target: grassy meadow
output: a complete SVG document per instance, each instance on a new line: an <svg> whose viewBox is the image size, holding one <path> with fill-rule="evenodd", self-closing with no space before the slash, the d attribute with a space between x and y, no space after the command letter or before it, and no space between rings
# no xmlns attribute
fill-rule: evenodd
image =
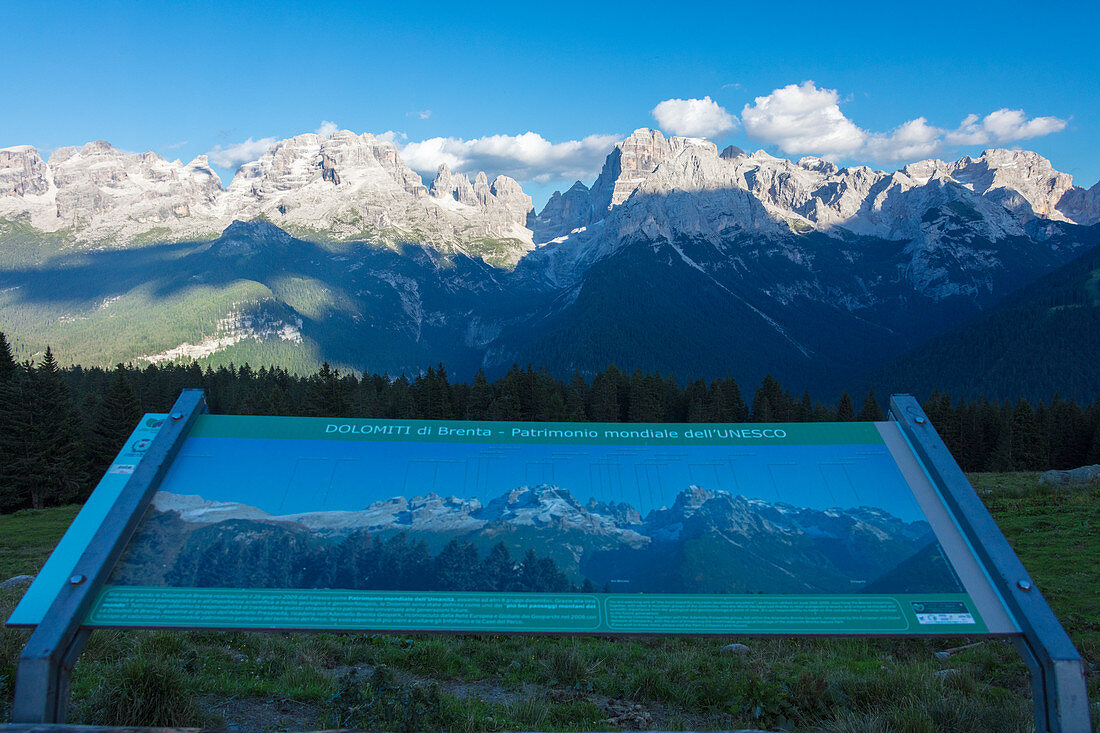
<svg viewBox="0 0 1100 733"><path fill-rule="evenodd" d="M477 731L537 730L738 729L817 731L1033 731L1029 674L1011 643L978 638L892 639L586 637L426 636L192 632L95 632L75 671L70 722L107 725L227 726L244 731L346 728ZM1037 486L1037 474L974 474L970 478L1092 669L1088 682L1094 720L1100 717L1100 601L1100 486L1054 490ZM78 508L67 507L0 516L0 579L37 572ZM28 632L0 628L0 723L9 721L17 658ZM0 591L0 616L7 617L23 590ZM748 646L741 654L721 651L731 641Z"/></svg>

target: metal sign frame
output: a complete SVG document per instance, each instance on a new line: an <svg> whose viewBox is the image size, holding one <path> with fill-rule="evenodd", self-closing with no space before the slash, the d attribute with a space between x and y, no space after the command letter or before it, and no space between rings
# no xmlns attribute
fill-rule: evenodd
<svg viewBox="0 0 1100 733"><path fill-rule="evenodd" d="M168 419L155 438L74 568L73 573L52 603L42 623L35 628L19 659L12 719L16 723L60 723L66 721L72 670L90 635L90 630L81 625L96 596L137 528L152 498L172 463L196 418L207 411L204 390L189 389L183 391L171 410Z"/></svg>
<svg viewBox="0 0 1100 733"><path fill-rule="evenodd" d="M908 395L893 395L890 402L890 414L950 514L962 532L1022 634L1012 637L1032 673L1036 730L1066 733L1091 731L1083 660L916 400ZM184 390L146 453L97 530L41 622L33 632L19 660L12 720L16 723L60 723L66 720L71 672L93 629L82 625L97 596L132 537L197 417L207 412L203 390Z"/></svg>
<svg viewBox="0 0 1100 733"><path fill-rule="evenodd" d="M915 398L909 395L892 395L890 402L890 416L899 426L970 543L1009 610L1022 630L1022 636L1014 637L1014 642L1032 673L1034 710L1037 731L1092 731L1083 660L1051 609Z"/></svg>

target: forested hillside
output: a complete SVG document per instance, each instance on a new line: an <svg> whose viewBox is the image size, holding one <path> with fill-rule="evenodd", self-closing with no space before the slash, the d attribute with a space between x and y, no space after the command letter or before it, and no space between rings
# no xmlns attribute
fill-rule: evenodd
<svg viewBox="0 0 1100 733"><path fill-rule="evenodd" d="M886 396L842 394L836 406L815 400L808 392L796 397L770 376L750 393L730 378L681 383L672 378L638 371L628 375L612 364L589 381L576 374L569 382L554 378L543 368L514 366L502 377L490 383L480 371L470 383L452 383L441 365L415 377L343 374L327 365L309 377L293 376L285 370L229 366L204 370L196 365L117 366L113 369L60 367L49 350L39 364L14 362L5 337L0 338L0 512L83 501L144 412L167 412L182 388L205 388L211 412L227 414L438 419L631 422L771 422L882 419ZM1001 471L1064 468L1100 461L1100 398L1085 406L1055 397L1050 403L970 401L954 401L948 394L935 391L921 397L929 416L964 469Z"/></svg>
<svg viewBox="0 0 1100 733"><path fill-rule="evenodd" d="M936 338L878 370L871 384L889 389L889 385L907 385L907 389L921 390L944 389L961 396L1020 397L1034 400L1051 395L1052 385L1057 385L1062 395L1086 400L1100 394L1100 370L1096 361L1100 355L1100 248L1095 248L1032 284L1012 294L986 314L968 324Z"/></svg>

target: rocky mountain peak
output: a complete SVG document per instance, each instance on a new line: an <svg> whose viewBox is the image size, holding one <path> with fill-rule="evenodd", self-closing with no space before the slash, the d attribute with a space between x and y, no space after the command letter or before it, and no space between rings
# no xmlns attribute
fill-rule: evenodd
<svg viewBox="0 0 1100 733"><path fill-rule="evenodd" d="M33 146L21 146L0 151L0 216L28 216L33 227L46 231L68 228L77 229L85 239L126 238L154 227L170 227L180 221L208 215L222 190L220 181L202 158L185 166L179 160L170 162L154 152L130 153L119 150L105 141L94 141L79 147L58 148L45 163Z"/></svg>
<svg viewBox="0 0 1100 733"><path fill-rule="evenodd" d="M0 149L0 196L37 196L47 193L52 182L47 164L33 146L22 145Z"/></svg>
<svg viewBox="0 0 1100 733"><path fill-rule="evenodd" d="M242 166L227 190L226 205L241 218L264 216L281 226L324 231L335 238L395 242L409 229L425 233L422 242L443 252L464 252L468 237L477 242L484 239L514 240L514 244L488 254L501 263L513 263L530 245L530 233L524 227L531 202L512 179L500 178L491 188L483 172L472 185L467 176L454 173L445 165L440 166L430 189L424 186L420 177L405 164L393 142L368 134L359 135L342 129L327 137L309 133L276 143L258 161Z"/></svg>
<svg viewBox="0 0 1100 733"><path fill-rule="evenodd" d="M470 206L477 206L477 198L474 193L473 187L468 177L464 175L457 175L452 173L447 165L443 163L439 167L435 178L429 190L429 195L434 198L449 197L458 202Z"/></svg>
<svg viewBox="0 0 1100 733"><path fill-rule="evenodd" d="M584 507L590 513L608 517L621 527L633 527L641 524L642 520L640 512L627 502L599 502L592 498Z"/></svg>
<svg viewBox="0 0 1100 733"><path fill-rule="evenodd" d="M609 208L622 204L657 168L660 164L687 148L699 148L717 155L716 146L708 141L696 138L676 137L667 138L658 130L641 127L616 146L620 154L614 162L617 170L611 189ZM609 156L608 163L613 161ZM605 171L609 170L605 163Z"/></svg>
<svg viewBox="0 0 1100 733"><path fill-rule="evenodd" d="M804 169L820 173L826 176L834 176L839 172L839 168L834 164L828 161L812 156L805 156L798 161L797 165Z"/></svg>
<svg viewBox="0 0 1100 733"><path fill-rule="evenodd" d="M673 509L686 514L696 510L712 499L719 495L718 493L695 485L691 485L677 496L673 506Z"/></svg>
<svg viewBox="0 0 1100 733"><path fill-rule="evenodd" d="M1070 220L1059 208L1060 201L1074 189L1072 176L1056 171L1048 159L1032 151L1001 149L989 149L976 159L966 155L956 162L947 162L936 159L921 161L905 166L902 171L919 184L933 180L952 180L1000 205L1024 222L1037 218Z"/></svg>

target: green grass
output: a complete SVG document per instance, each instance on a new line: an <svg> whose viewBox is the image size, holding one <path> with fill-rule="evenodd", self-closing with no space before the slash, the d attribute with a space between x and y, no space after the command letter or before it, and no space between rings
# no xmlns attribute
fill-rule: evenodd
<svg viewBox="0 0 1100 733"><path fill-rule="evenodd" d="M79 511L79 505L37 510L24 510L11 514L0 514L0 581L16 575L33 575L37 573L53 548Z"/></svg>
<svg viewBox="0 0 1100 733"><path fill-rule="evenodd" d="M751 650L745 655L723 655L719 649L731 640L678 637L611 638L607 637L424 636L185 632L96 632L74 673L72 721L113 725L225 725L239 722L256 729L356 727L390 730L611 730L646 727L669 729L745 728L844 731L1031 731L1030 676L1011 644L978 638L920 639L828 639L804 637L741 639ZM1100 545L1089 531L1100 523L1100 487L1051 491L1037 486L1037 474L979 474L970 478L1090 665L1100 664ZM73 506L0 517L0 568L5 576L36 571L75 512ZM0 722L12 700L15 661L27 633L0 629ZM984 642L941 661L933 653L975 641ZM0 613L7 615L20 593L0 594ZM1088 677L1090 700L1100 699L1100 674Z"/></svg>

